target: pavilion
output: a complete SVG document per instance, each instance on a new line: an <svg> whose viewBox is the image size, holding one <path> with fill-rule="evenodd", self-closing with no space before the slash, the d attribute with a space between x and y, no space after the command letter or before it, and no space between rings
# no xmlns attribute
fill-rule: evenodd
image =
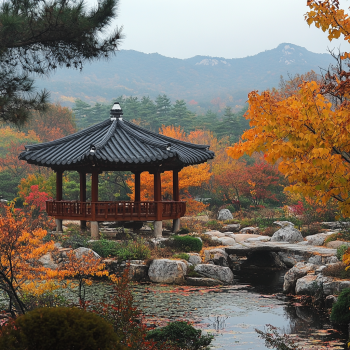
<svg viewBox="0 0 350 350"><path fill-rule="evenodd" d="M178 172L184 167L202 163L214 157L214 152L209 150L209 146L193 144L178 140L152 132L123 119L123 112L117 101L111 109L110 118L104 121L73 134L54 141L38 144L25 146L25 151L19 155L19 159L35 165L48 167L56 171L56 199L47 201L46 208L48 215L56 218L57 231L62 231L62 220L80 220L82 228L86 227L86 221L90 221L92 238L98 238L98 222L107 221L154 221L154 233L156 237L162 236L162 220L172 219L174 233L180 228L180 217L184 216L186 211L186 202L180 201ZM98 175L105 171L131 171L135 176L135 196L134 201L99 201L98 188ZM65 170L80 172L80 201L68 201L63 199L62 192L62 175ZM154 175L154 201L141 201L140 194L140 174L145 171ZM163 201L161 191L161 173L167 171L173 171L173 201ZM86 201L86 174L91 174L91 201Z"/></svg>

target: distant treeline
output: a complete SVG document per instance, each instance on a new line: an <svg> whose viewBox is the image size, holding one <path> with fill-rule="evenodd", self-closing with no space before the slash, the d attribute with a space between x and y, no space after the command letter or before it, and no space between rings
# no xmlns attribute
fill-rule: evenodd
<svg viewBox="0 0 350 350"><path fill-rule="evenodd" d="M123 118L136 121L140 125L144 127L157 132L162 125L168 126L169 125L180 126L187 132L198 129L206 129L215 133L218 138L225 136L229 136L231 142L237 142L244 131L249 128L249 123L243 116L247 107L234 114L231 107L226 107L222 116L209 110L203 115L197 115L188 109L185 100L177 100L172 104L170 99L165 95L159 95L154 101L145 96L140 99L136 97L120 97L110 103L97 103L93 106L81 100L76 100L73 110L75 114L76 121L78 129L82 129L102 121L109 117L110 110L114 101L119 101L123 110Z"/></svg>

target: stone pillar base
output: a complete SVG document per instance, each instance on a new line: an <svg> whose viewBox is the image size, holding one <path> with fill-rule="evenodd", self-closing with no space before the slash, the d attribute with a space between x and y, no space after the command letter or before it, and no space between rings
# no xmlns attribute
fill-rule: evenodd
<svg viewBox="0 0 350 350"><path fill-rule="evenodd" d="M180 230L180 219L174 219L173 222L173 227L172 232L175 233Z"/></svg>
<svg viewBox="0 0 350 350"><path fill-rule="evenodd" d="M161 238L162 236L162 221L154 221L154 237L157 238Z"/></svg>
<svg viewBox="0 0 350 350"><path fill-rule="evenodd" d="M98 240L100 238L99 235L99 226L97 221L92 221L90 222L91 232L91 239L96 240Z"/></svg>
<svg viewBox="0 0 350 350"><path fill-rule="evenodd" d="M63 232L62 221L61 219L55 219L56 225L56 232Z"/></svg>
<svg viewBox="0 0 350 350"><path fill-rule="evenodd" d="M87 226L86 225L86 221L82 221L81 219L80 224L80 228L83 230L85 230Z"/></svg>

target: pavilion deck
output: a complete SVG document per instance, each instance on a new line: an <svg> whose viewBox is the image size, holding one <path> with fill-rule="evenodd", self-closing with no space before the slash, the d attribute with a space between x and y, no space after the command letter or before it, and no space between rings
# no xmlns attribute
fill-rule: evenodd
<svg viewBox="0 0 350 350"><path fill-rule="evenodd" d="M53 216L57 219L66 219L90 221L146 221L163 220L178 219L186 214L186 202L180 201L142 201L138 202L130 201L90 202L58 200L50 200L46 202L46 211L49 216Z"/></svg>

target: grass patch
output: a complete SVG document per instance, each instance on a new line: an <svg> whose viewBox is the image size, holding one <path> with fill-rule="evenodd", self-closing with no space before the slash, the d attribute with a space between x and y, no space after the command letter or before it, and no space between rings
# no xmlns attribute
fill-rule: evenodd
<svg viewBox="0 0 350 350"><path fill-rule="evenodd" d="M344 263L340 262L339 263L328 265L324 270L323 268L322 274L326 276L339 278L342 279L349 279L350 277L350 270L345 270L346 266Z"/></svg>
<svg viewBox="0 0 350 350"><path fill-rule="evenodd" d="M179 254L175 254L174 253L173 258L178 259L182 259L188 261L190 257L188 254L184 253L177 253Z"/></svg>
<svg viewBox="0 0 350 350"><path fill-rule="evenodd" d="M345 232L345 230L337 233L335 233L327 237L324 243L325 244L329 243L329 242L338 240L350 242L350 231L346 230Z"/></svg>

